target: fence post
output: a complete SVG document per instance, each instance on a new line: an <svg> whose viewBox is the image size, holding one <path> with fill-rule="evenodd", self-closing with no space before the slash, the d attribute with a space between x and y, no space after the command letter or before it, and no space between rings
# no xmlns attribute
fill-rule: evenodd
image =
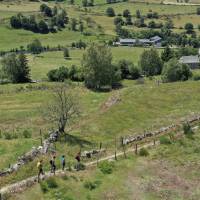
<svg viewBox="0 0 200 200"><path fill-rule="evenodd" d="M123 142L123 137L121 137L121 144L123 149L124 157L127 158L125 150L125 144Z"/></svg>
<svg viewBox="0 0 200 200"><path fill-rule="evenodd" d="M117 160L117 140L115 136L115 160Z"/></svg>
<svg viewBox="0 0 200 200"><path fill-rule="evenodd" d="M138 152L138 144L136 142L135 147L135 153L137 156Z"/></svg>
<svg viewBox="0 0 200 200"><path fill-rule="evenodd" d="M40 135L41 147L43 145L42 132L40 128Z"/></svg>
<svg viewBox="0 0 200 200"><path fill-rule="evenodd" d="M97 154L97 165L98 167L100 153L102 146L102 142L100 142L99 148L99 152Z"/></svg>

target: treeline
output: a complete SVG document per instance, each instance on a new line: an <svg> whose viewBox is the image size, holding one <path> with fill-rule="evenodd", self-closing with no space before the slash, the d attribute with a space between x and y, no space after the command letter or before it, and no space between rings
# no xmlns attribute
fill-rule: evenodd
<svg viewBox="0 0 200 200"><path fill-rule="evenodd" d="M117 17L113 8L109 6L106 10L106 15L110 17L115 17L113 21L117 35L121 38L136 38L140 39L145 38L149 38L157 35L161 37L163 39L162 46L172 45L185 46L189 45L195 48L199 48L200 46L200 38L196 32L193 24L191 23L186 23L184 27L180 27L178 28L184 31L181 33L174 33L173 30L175 27L173 21L169 18L167 19L165 23L154 21L154 18L156 21L159 17L158 13L151 10L145 15L140 14L142 13L138 9L134 15L128 10L130 9L126 9L121 13L117 14ZM141 30L140 32L136 32L126 28L127 25L136 26L137 28L141 28L146 27L150 29L148 30ZM200 12L200 8L197 8L197 13L199 16ZM149 23L145 23L145 19L150 19L152 20L147 22ZM197 29L200 30L200 24ZM158 30L153 30L155 29L160 29ZM132 17L134 16L135 18Z"/></svg>
<svg viewBox="0 0 200 200"><path fill-rule="evenodd" d="M33 31L31 32L40 33L44 33L55 32L65 27L66 23L67 25L69 21L69 19L65 10L61 8L56 7L56 6L52 9L45 4L42 4L40 7L40 11L42 12L45 17L49 17L47 21L43 20L36 20L36 16L35 15L25 16L20 13L19 12L16 16L12 16L10 19L10 24L12 28L19 29L24 28L22 29Z"/></svg>
<svg viewBox="0 0 200 200"><path fill-rule="evenodd" d="M116 63L112 63L112 55L110 50L107 46L101 45L92 44L87 50L83 57L82 62L82 66L77 67L77 66L66 67L64 66L52 70L47 74L49 81L63 82L68 79L75 81L84 81L86 87L97 90L100 90L105 87L110 88L117 87L121 85L121 80L126 79L132 79L134 80L145 77L151 77L161 75L162 82L186 81L192 77L192 72L188 65L183 64L179 63L179 58L184 55L196 55L198 49L195 49L188 47L177 50L170 49L168 46L166 47L160 56L156 49L145 50L141 55L138 64L136 65L132 62L128 60L123 59ZM194 80L199 80L200 77L194 77Z"/></svg>
<svg viewBox="0 0 200 200"><path fill-rule="evenodd" d="M186 46L190 46L195 48L199 48L200 46L200 36L197 36L197 34L195 32L190 35L189 36L186 32L180 33L173 33L169 28L165 27L161 28L161 30L155 30L151 29L147 30L143 30L139 32L134 32L122 27L120 24L117 24L116 26L116 30L118 37L113 41L117 41L119 37L120 38L136 38L140 39L145 38L150 38L154 36L160 36L162 39L161 45L164 47L164 46L171 45L175 45L184 47Z"/></svg>
<svg viewBox="0 0 200 200"><path fill-rule="evenodd" d="M37 39L36 39L31 42L31 43L26 46L28 47L20 46L20 48L16 48L12 49L9 51L0 51L0 56L3 56L10 53L27 53L38 54L42 52L53 51L63 51L66 47L67 46L60 45L53 47L48 46L50 45L45 46ZM85 49L87 46L87 44L81 40L80 40L76 42L72 42L71 46L72 48Z"/></svg>

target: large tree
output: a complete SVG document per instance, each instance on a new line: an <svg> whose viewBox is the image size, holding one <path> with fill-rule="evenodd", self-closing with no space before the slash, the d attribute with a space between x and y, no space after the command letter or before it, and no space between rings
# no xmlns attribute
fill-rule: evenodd
<svg viewBox="0 0 200 200"><path fill-rule="evenodd" d="M50 99L50 103L45 107L44 111L44 115L45 119L54 124L58 128L59 132L64 133L65 131L66 126L69 126L72 121L79 113L79 103L77 99L76 95L72 86L64 84L59 84L53 89L52 94L52 98Z"/></svg>
<svg viewBox="0 0 200 200"><path fill-rule="evenodd" d="M32 53L34 54L38 54L42 52L43 48L41 43L38 39L34 39L36 40L32 40L34 41L32 42L31 43L27 45L27 50Z"/></svg>
<svg viewBox="0 0 200 200"><path fill-rule="evenodd" d="M174 58L165 64L162 72L162 76L163 80L167 82L184 81L188 80L192 75L192 73L188 65L179 63L177 59Z"/></svg>
<svg viewBox="0 0 200 200"><path fill-rule="evenodd" d="M145 50L142 54L140 58L139 64L144 75L149 76L157 75L161 74L163 65L162 61L156 49L153 48L149 50Z"/></svg>
<svg viewBox="0 0 200 200"><path fill-rule="evenodd" d="M93 43L87 50L83 57L82 63L84 68L84 77L86 86L90 88L96 89L100 89L105 86L111 86L111 87L121 79L118 72L119 72L116 68L112 63L112 54L110 50L107 46L103 45L95 44Z"/></svg>
<svg viewBox="0 0 200 200"><path fill-rule="evenodd" d="M2 69L3 71L11 82L16 83L21 83L30 82L30 69L28 65L28 61L25 55L26 54L21 53L18 57L16 54L12 54L5 56L2 60Z"/></svg>
<svg viewBox="0 0 200 200"><path fill-rule="evenodd" d="M162 53L161 56L161 58L164 62L168 62L174 55L174 51L168 46L166 46L166 47Z"/></svg>

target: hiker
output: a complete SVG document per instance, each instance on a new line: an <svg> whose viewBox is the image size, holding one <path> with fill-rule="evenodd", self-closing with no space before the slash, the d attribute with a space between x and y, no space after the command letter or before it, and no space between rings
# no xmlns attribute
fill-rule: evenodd
<svg viewBox="0 0 200 200"><path fill-rule="evenodd" d="M62 155L61 160L62 169L64 172L65 167L65 163L66 165L65 160L65 155Z"/></svg>
<svg viewBox="0 0 200 200"><path fill-rule="evenodd" d="M51 171L52 174L53 172L55 176L56 167L55 160L55 158L57 157L53 156L50 161Z"/></svg>
<svg viewBox="0 0 200 200"><path fill-rule="evenodd" d="M75 158L77 161L76 168L78 172L79 169L80 161L81 153L82 152L78 152Z"/></svg>
<svg viewBox="0 0 200 200"><path fill-rule="evenodd" d="M37 163L38 173L38 183L40 180L40 175L44 175L43 166L42 162L43 164L43 160L41 160Z"/></svg>

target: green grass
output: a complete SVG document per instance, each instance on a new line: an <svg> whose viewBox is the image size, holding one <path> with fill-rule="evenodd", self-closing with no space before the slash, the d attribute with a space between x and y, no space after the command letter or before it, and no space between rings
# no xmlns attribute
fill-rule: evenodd
<svg viewBox="0 0 200 200"><path fill-rule="evenodd" d="M33 55L28 55L29 63L31 70L32 79L36 80L47 79L47 74L49 70L57 68L61 66L71 67L73 65L81 66L81 62L84 51L85 50L69 49L70 51L70 59L64 59L63 52L61 51L53 52L49 52L43 53L37 56ZM126 59L132 61L133 63L137 65L139 60L140 56L145 49L145 48L122 47L113 47L111 49L113 56L113 62L116 63L120 60L122 59ZM161 49L157 51L161 52Z"/></svg>
<svg viewBox="0 0 200 200"><path fill-rule="evenodd" d="M98 168L88 169L82 172L72 173L63 178L56 178L54 179L58 185L58 187L54 189L50 189L45 193L42 192L39 184L21 194L10 197L15 200L35 199L37 198L46 200L47 199L55 198L64 199L81 199L79 200L92 199L96 200L103 199L108 199L112 197L114 199L133 199L133 196L138 199L145 200L158 200L164 197L166 197L171 200L194 199L198 199L200 193L198 180L200 176L198 168L200 149L199 142L200 136L198 130L195 135L193 140L182 137L176 141L169 145L160 145L153 149L149 150L150 154L148 157L136 157L130 154L127 159L120 159L114 163L113 173L104 175ZM98 183L94 189L90 190L85 187L85 182Z"/></svg>
<svg viewBox="0 0 200 200"><path fill-rule="evenodd" d="M102 6L95 6L93 9L93 11L103 13L105 13L107 7L113 7L117 15L118 14L124 12L122 11L128 8L131 12L131 14L135 15L136 11L139 10L140 10L143 15L147 14L150 11L148 10L152 10L154 12L158 12L158 14L163 15L180 14L195 13L196 11L197 6L182 6L170 5L156 4L138 3L131 2L125 3L123 1L123 3L100 5Z"/></svg>
<svg viewBox="0 0 200 200"><path fill-rule="evenodd" d="M22 155L28 151L29 151L31 146L37 146L39 142L39 140L27 139L23 139L19 138L21 139L16 139L8 140L0 139L0 156L1 158L0 169L7 167L8 167L8 165L13 163L16 162L17 157L21 156Z"/></svg>

